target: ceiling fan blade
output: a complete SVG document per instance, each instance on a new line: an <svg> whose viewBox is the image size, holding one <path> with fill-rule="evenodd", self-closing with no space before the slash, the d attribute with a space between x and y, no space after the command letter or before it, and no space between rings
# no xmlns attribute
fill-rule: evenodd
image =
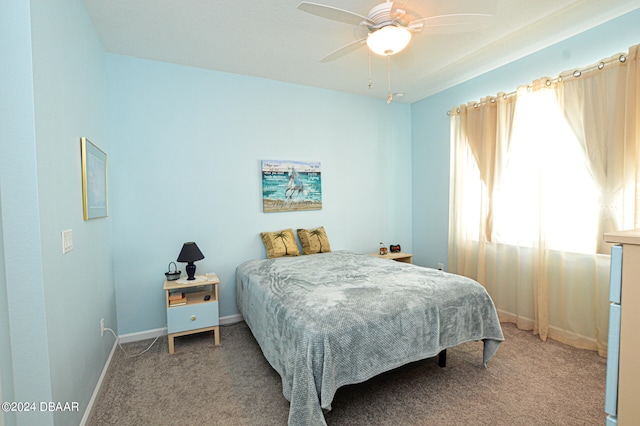
<svg viewBox="0 0 640 426"><path fill-rule="evenodd" d="M457 14L449 14L433 16L412 21L407 28L414 32L420 32L424 30L433 34L456 33L473 31L488 25L493 17L491 14L477 13L459 13Z"/></svg>
<svg viewBox="0 0 640 426"><path fill-rule="evenodd" d="M330 62L343 56L356 50L362 46L366 43L367 38L366 37L354 41L334 51L320 60L319 62L324 63Z"/></svg>
<svg viewBox="0 0 640 426"><path fill-rule="evenodd" d="M368 18L359 14L334 7L310 2L303 1L298 5L298 9L311 14L336 21L354 25L358 25L364 21L365 23L369 24L371 23Z"/></svg>

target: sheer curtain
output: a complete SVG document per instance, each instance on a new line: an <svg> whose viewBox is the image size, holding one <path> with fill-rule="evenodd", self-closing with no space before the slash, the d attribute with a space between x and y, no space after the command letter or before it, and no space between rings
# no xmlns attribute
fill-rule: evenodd
<svg viewBox="0 0 640 426"><path fill-rule="evenodd" d="M451 110L451 172L449 262L451 271L474 278L488 289L503 320L515 322L520 328L532 330L544 340L548 337L579 347L597 350L602 355L606 354L608 311L609 248L602 240L603 232L640 227L639 155L640 133L640 72L637 64L638 46L633 46L626 55L617 55L584 70L562 73L559 78L542 78L507 95L499 94Z"/></svg>

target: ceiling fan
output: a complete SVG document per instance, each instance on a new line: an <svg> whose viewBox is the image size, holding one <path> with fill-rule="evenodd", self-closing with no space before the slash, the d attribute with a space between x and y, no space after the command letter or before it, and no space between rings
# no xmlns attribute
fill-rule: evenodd
<svg viewBox="0 0 640 426"><path fill-rule="evenodd" d="M388 78L389 90L387 103L391 103L392 95L390 88L390 70L389 57L403 51L408 45L414 33L419 33L426 29L433 33L446 33L467 31L487 22L493 15L485 13L454 13L437 15L426 17L421 17L406 7L408 0L402 3L388 0L375 6L368 12L367 16L335 7L306 1L300 3L297 9L317 16L367 29L367 35L350 42L319 60L323 63L330 62L358 49L366 44L373 53L387 57L388 63Z"/></svg>
<svg viewBox="0 0 640 426"><path fill-rule="evenodd" d="M420 17L414 12L406 8L407 2L394 2L388 0L373 7L366 16L361 14L326 5L304 1L299 4L298 9L311 14L336 21L367 28L368 32L366 36L353 41L332 52L320 60L320 62L330 62L361 47L366 43L371 51L382 56L390 56L401 52L409 43L413 34L422 32L424 28L433 33L446 33L467 31L479 25L487 22L493 15L485 13L454 13L437 15L426 17Z"/></svg>

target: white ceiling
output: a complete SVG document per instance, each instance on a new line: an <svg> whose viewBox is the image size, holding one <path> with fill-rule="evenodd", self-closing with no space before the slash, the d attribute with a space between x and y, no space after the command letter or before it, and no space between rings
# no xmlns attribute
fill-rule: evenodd
<svg viewBox="0 0 640 426"><path fill-rule="evenodd" d="M326 19L297 10L299 0L83 0L106 51L112 53L264 78L376 97L387 99L387 59L371 54L371 71L373 88L369 89L368 53L366 46L328 63L319 63L320 59L344 45L362 36L362 28ZM448 13L463 13L488 8L492 13L490 24L470 32L447 34L430 34L428 30L414 36L408 49L391 57L391 91L404 93L393 101L411 103L640 7L637 0L403 0L405 7L423 17ZM383 0L312 0L363 15Z"/></svg>

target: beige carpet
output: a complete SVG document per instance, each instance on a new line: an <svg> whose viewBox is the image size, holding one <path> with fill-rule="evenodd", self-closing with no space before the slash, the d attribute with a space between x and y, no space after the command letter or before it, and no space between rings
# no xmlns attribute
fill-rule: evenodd
<svg viewBox="0 0 640 426"><path fill-rule="evenodd" d="M481 367L482 343L471 342L448 350L447 368L439 368L435 358L413 363L376 377L364 383L341 388L334 399L332 411L324 416L329 425L603 425L606 419L603 411L606 361L594 352L576 349L551 340L544 343L529 332L519 330L510 324L503 324L505 340L486 370ZM210 333L178 338L174 355L168 355L166 338L160 338L149 351L139 357L127 358L119 348L114 356L89 425L287 425L288 403L283 396L279 375L267 363L245 322L221 328L221 346L215 347ZM137 353L147 347L150 341L125 344L128 353Z"/></svg>

